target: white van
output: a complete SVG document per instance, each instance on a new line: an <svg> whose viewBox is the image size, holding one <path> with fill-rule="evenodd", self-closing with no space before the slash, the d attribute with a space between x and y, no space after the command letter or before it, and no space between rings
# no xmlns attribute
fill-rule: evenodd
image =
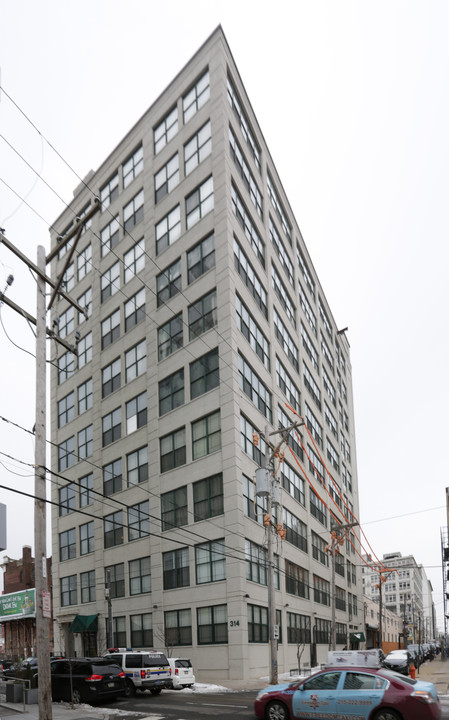
<svg viewBox="0 0 449 720"><path fill-rule="evenodd" d="M186 687L191 688L195 682L195 678L191 661L185 658L167 658L170 665L172 675L173 687L175 689L182 689Z"/></svg>

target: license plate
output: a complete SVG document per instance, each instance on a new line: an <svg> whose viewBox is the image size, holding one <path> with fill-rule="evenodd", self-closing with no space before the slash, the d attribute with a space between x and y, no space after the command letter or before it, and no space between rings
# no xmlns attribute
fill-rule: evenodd
<svg viewBox="0 0 449 720"><path fill-rule="evenodd" d="M115 685L115 683L113 682L109 682L108 685L108 687L114 687Z"/></svg>

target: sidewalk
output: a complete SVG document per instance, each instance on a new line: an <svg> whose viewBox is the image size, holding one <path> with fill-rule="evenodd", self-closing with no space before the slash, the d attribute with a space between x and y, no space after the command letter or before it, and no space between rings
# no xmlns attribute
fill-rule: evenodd
<svg viewBox="0 0 449 720"><path fill-rule="evenodd" d="M435 686L439 695L442 696L449 696L449 658L445 658L442 661L440 654L432 661L428 661L421 665L418 672L416 674L416 679L432 682Z"/></svg>

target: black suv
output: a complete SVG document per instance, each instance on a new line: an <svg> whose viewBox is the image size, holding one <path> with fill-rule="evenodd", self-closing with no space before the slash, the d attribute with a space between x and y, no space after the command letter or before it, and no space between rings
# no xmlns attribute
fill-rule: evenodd
<svg viewBox="0 0 449 720"><path fill-rule="evenodd" d="M65 658L51 662L51 684L53 701L64 701L71 702L73 695L73 702L78 704L82 702L92 704L105 699L111 699L125 694L125 674L118 665L104 658Z"/></svg>

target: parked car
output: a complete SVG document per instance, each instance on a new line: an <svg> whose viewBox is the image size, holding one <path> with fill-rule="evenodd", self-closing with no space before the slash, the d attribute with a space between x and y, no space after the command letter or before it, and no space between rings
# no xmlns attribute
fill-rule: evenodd
<svg viewBox="0 0 449 720"><path fill-rule="evenodd" d="M21 678L23 674L22 662L10 662L8 667L4 667L1 674L4 679Z"/></svg>
<svg viewBox="0 0 449 720"><path fill-rule="evenodd" d="M412 666L413 662L411 654L406 650L394 650L387 654L382 663L385 668L392 670L406 676L410 675L410 667Z"/></svg>
<svg viewBox="0 0 449 720"><path fill-rule="evenodd" d="M21 665L24 670L30 669L34 671L37 671L38 663L38 658L34 656L31 656L22 661Z"/></svg>
<svg viewBox="0 0 449 720"><path fill-rule="evenodd" d="M126 697L134 695L137 690L143 691L149 689L151 693L155 695L160 693L163 688L172 689L173 685L171 669L166 655L160 651L148 651L116 648L109 650L105 657L119 665L124 672L126 677Z"/></svg>
<svg viewBox="0 0 449 720"><path fill-rule="evenodd" d="M413 650L418 660L419 664L422 664L424 661L424 656L422 648L422 646L418 644L411 644L407 646L407 651L412 652Z"/></svg>
<svg viewBox="0 0 449 720"><path fill-rule="evenodd" d="M255 716L267 720L289 720L295 718L327 717L338 718L356 717L360 720L371 718L379 720L438 720L441 716L441 709L435 686L431 683L407 678L383 668L346 667L327 668L302 681L275 685L265 688L258 693L254 705Z"/></svg>
<svg viewBox="0 0 449 720"><path fill-rule="evenodd" d="M63 658L51 662L51 682L52 700L71 702L73 693L73 702L94 704L103 700L125 695L125 674L117 664L105 658Z"/></svg>
<svg viewBox="0 0 449 720"><path fill-rule="evenodd" d="M185 658L168 658L168 660L171 670L172 675L173 687L175 689L191 688L195 682L195 678L191 661Z"/></svg>
<svg viewBox="0 0 449 720"><path fill-rule="evenodd" d="M4 678L4 672L10 670L15 664L13 661L5 658L0 661L0 676Z"/></svg>

